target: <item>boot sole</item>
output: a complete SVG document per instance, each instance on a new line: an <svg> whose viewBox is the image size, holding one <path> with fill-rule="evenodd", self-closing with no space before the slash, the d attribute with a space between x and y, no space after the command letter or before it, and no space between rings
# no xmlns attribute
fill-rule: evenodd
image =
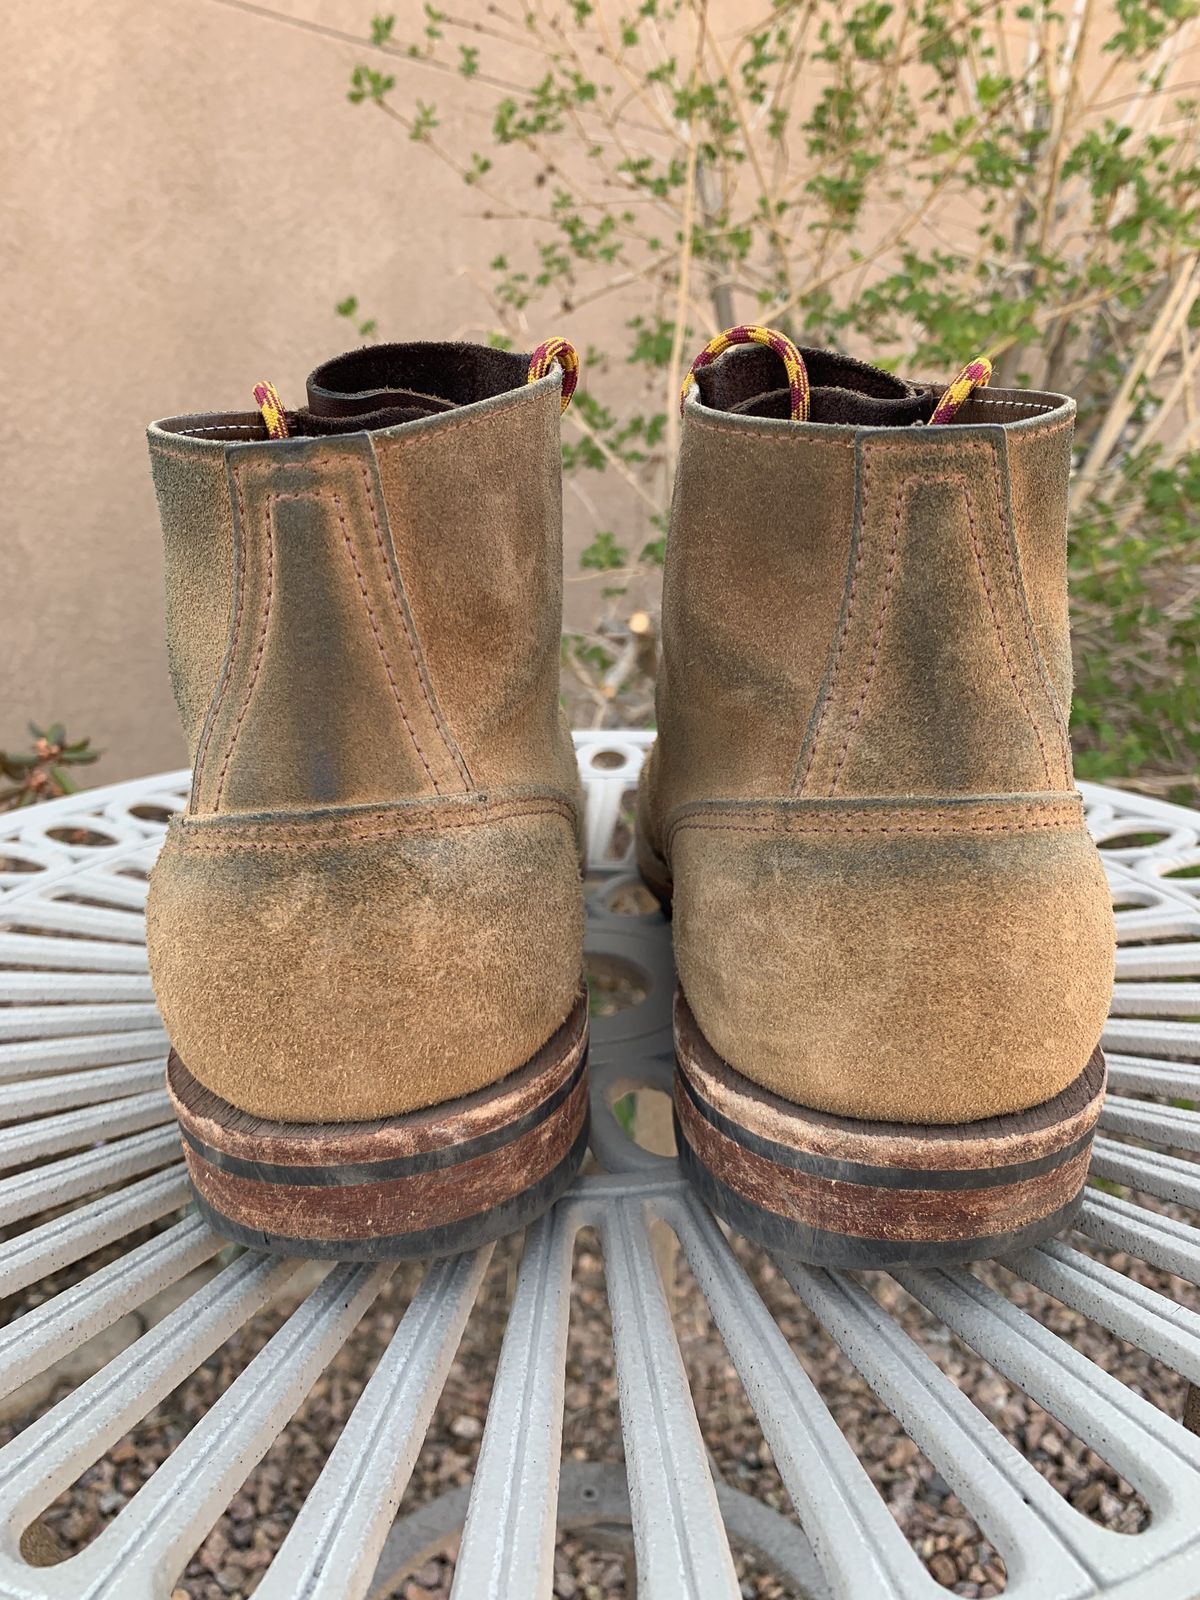
<svg viewBox="0 0 1200 1600"><path fill-rule="evenodd" d="M681 991L675 1000L675 1126L681 1166L710 1207L733 1227L764 1246L812 1264L840 1268L884 1268L900 1264L945 1265L1007 1255L1037 1244L1067 1227L1081 1204L1095 1125L1104 1098L1106 1069L1098 1046L1080 1076L1057 1096L1029 1110L959 1125L919 1125L864 1121L803 1108L756 1086L719 1057L701 1033Z"/></svg>
<svg viewBox="0 0 1200 1600"><path fill-rule="evenodd" d="M582 992L566 1022L528 1062L496 1084L453 1101L386 1119L336 1123L289 1123L248 1115L203 1087L172 1051L167 1062L168 1089L181 1127L188 1172L199 1209L216 1231L251 1248L293 1256L361 1261L424 1258L467 1251L523 1227L541 1215L565 1190L581 1167L588 1140L587 999Z"/></svg>

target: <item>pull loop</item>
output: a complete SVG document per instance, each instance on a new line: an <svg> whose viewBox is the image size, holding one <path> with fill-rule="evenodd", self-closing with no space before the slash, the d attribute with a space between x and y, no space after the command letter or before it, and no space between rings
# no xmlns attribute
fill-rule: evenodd
<svg viewBox="0 0 1200 1600"><path fill-rule="evenodd" d="M993 369L991 361L982 355L964 366L943 393L930 420L930 425L948 423L953 420L961 407L977 388L985 387L989 383Z"/></svg>
<svg viewBox="0 0 1200 1600"><path fill-rule="evenodd" d="M531 355L527 379L527 383L534 383L547 375L555 363L563 370L560 414L566 411L578 383L579 367L579 357L573 345L563 338L555 337L540 344Z"/></svg>
<svg viewBox="0 0 1200 1600"><path fill-rule="evenodd" d="M695 358L683 382L680 395L681 413L688 392L694 382L697 371L713 362L728 349L741 344L756 343L772 349L783 361L790 392L790 416L793 421L808 421L810 408L810 386L805 362L797 346L781 331L757 325L738 325L723 332L711 340Z"/></svg>

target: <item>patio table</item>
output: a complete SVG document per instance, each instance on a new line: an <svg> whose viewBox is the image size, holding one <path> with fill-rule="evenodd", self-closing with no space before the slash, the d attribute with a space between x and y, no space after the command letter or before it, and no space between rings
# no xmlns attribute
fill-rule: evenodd
<svg viewBox="0 0 1200 1600"><path fill-rule="evenodd" d="M669 924L633 903L627 802L650 736L605 732L576 735L588 802L590 954L636 976L641 1000L592 1024L592 1149L601 1170L585 1175L526 1236L472 1487L408 1511L402 1497L488 1262L489 1249L431 1264L256 1594L263 1600L378 1600L460 1532L455 1600L533 1600L551 1595L555 1525L590 1527L598 1539L629 1539L639 1600L738 1600L729 1541L754 1549L805 1600L926 1600L945 1593L910 1546L716 1222L689 1190L673 1160L633 1143L611 1105L632 1087L671 1089ZM298 1263L227 1248L192 1209L162 1077L166 1041L150 990L144 942L145 883L168 816L185 802L186 772L86 792L0 818L0 1173L0 1293L9 1297L101 1251L105 1262L0 1329L0 1392L7 1395L157 1293L192 1274L202 1279L184 1301L0 1450L0 1596L5 1600L168 1600L189 1558L388 1280L390 1265L335 1264L139 1491L84 1550L54 1567L26 1565L20 1532L81 1473L304 1270ZM1105 1529L1068 1503L894 1321L873 1291L879 1277L819 1270L778 1258L786 1282L946 1480L1006 1562L1008 1600L1193 1600L1200 1591L1200 1443L1194 1394L1179 1421L1135 1394L969 1269L898 1270L893 1276L935 1319L1100 1453L1145 1498L1151 1517L1136 1536ZM1200 1164L1200 819L1200 813L1107 788L1081 785L1112 887L1118 931L1117 983L1105 1036L1111 1086L1077 1231L1014 1259L1015 1274L1200 1385L1200 1314L1121 1272L1131 1257L1200 1284ZM705 1449L656 1259L659 1220L676 1237L759 1419L800 1524L722 1483ZM625 1468L559 1462L574 1237L583 1226L597 1229L612 1319Z"/></svg>

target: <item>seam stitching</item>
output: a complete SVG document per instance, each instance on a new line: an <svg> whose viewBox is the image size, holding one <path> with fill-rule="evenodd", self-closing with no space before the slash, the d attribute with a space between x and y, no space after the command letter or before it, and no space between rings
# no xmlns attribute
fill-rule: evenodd
<svg viewBox="0 0 1200 1600"><path fill-rule="evenodd" d="M396 588L382 534L377 505L366 464L358 460L371 519L387 583L429 714L449 757L453 760L468 790L472 782L462 754L450 745L440 714L432 703L405 613ZM346 523L341 497L330 491L342 536L348 549L373 632L401 717L437 795L443 792L405 708ZM321 499L320 491L291 492L281 491L268 495L268 559L265 609L258 647L247 692L226 751L214 798L214 811L218 807L240 727L248 708L263 654L272 593L273 529L270 508L279 500ZM230 664L231 669L239 639L248 540L240 466L230 465L237 495L242 532L239 562L239 594ZM344 458L315 454L308 464L317 470L335 469L345 464ZM225 681L213 713L213 726L229 681ZM198 773L207 751L207 737L197 760Z"/></svg>
<svg viewBox="0 0 1200 1600"><path fill-rule="evenodd" d="M335 491L331 495L342 536L351 561L379 654L400 715L435 792L440 794L440 787L405 708L389 655L385 644L346 522L341 498ZM315 496L296 496L293 498L312 498Z"/></svg>
<svg viewBox="0 0 1200 1600"><path fill-rule="evenodd" d="M970 534L976 562L993 622L998 643L1016 694L1037 741L1048 786L1054 786L1044 737L1018 678L1018 673L1005 636L988 576L976 525L973 500L965 478L959 476L958 480L965 503ZM1002 501L998 497L997 508L1002 534L1007 532L1002 507ZM993 446L992 453L997 485L999 489L999 471ZM1019 591L1014 587L1014 599L1019 601ZM1028 644L1028 625L1026 620L1025 629Z"/></svg>
<svg viewBox="0 0 1200 1600"><path fill-rule="evenodd" d="M866 549L867 537L866 509L869 497L869 463L864 453L863 464L862 504L860 513L858 545L846 600L846 608L828 686L814 730L804 771L798 783L793 785L793 793L802 794L811 774L825 721L838 679L843 655L853 619L856 591Z"/></svg>
<svg viewBox="0 0 1200 1600"><path fill-rule="evenodd" d="M262 442L268 442L259 424L238 424L228 423L190 429L173 430L181 437L192 437L212 433L251 433L261 438Z"/></svg>
<svg viewBox="0 0 1200 1600"><path fill-rule="evenodd" d="M1072 773L1069 739L1061 710L1044 674L1040 651L1033 637L1028 608L1023 599L1023 585L1018 571L1015 553L1015 533L1009 528L997 449L992 444L993 474L999 521L1014 600L1020 612L1029 658L1033 662L1037 678L1050 707L1053 722L1059 735L1060 753L1063 759L1063 772L1069 783ZM1042 744L1043 757L1047 767L1047 781L1051 781L1047 752Z"/></svg>
<svg viewBox="0 0 1200 1600"><path fill-rule="evenodd" d="M162 444L156 441L149 446L152 461L157 459L164 458L191 465L217 463L217 456L207 454L199 456L191 452Z"/></svg>
<svg viewBox="0 0 1200 1600"><path fill-rule="evenodd" d="M777 432L760 433L756 430L730 426L705 420L689 418L689 427L710 434L723 434L745 442L795 445L795 436L789 432ZM825 447L855 450L857 443L855 439L828 438L823 439L806 436L807 442ZM1049 428L1040 429L1027 437L1040 440L1074 427L1075 419L1071 417ZM917 443L915 439L907 437L894 443L870 442L871 451L891 451L911 448ZM986 441L959 441L956 449L979 451L993 448ZM1018 405L1018 402L988 401L988 405ZM895 431L907 433L907 429L899 429ZM1002 424L984 424L990 426L997 426Z"/></svg>
<svg viewBox="0 0 1200 1600"><path fill-rule="evenodd" d="M222 793L235 746L256 685L264 653L273 593L274 517L273 505L282 495L270 495L266 502L266 520L267 528L265 592L257 645L243 702L234 723L225 752L214 795L213 811L219 810ZM247 542L244 509L242 509L243 551ZM230 669L234 667L234 655L231 650ZM239 485L239 508L243 506Z"/></svg>
<svg viewBox="0 0 1200 1600"><path fill-rule="evenodd" d="M963 494L973 552L999 647L1018 701L1035 737L1048 786L1054 786L1045 738L1021 682L1006 638L988 574L976 522L974 499L965 475L960 472L930 473L917 468L903 478L898 488L892 538L877 623L871 639L863 684L830 779L828 794L836 793L854 733L860 724L869 688L876 672L884 622L889 607L898 555L900 520L904 501L914 484L955 483ZM870 466L874 450L893 448L884 444L863 449L862 501L859 513L859 545L851 578L846 610L827 689L824 693L805 768L792 794L804 794L811 776L827 715L833 701L855 612L855 598L866 548L867 508L870 501ZM1027 610L1020 603L1021 591L1008 534L997 450L992 442L964 447L990 452L997 499L996 507L1012 588L1013 599L1020 609L1029 658L1037 670L1039 658L1032 641ZM1062 720L1054 700L1050 702L1054 723L1062 741ZM1064 761L1064 774L1070 779L1071 766ZM1037 680L1047 692L1039 670Z"/></svg>
<svg viewBox="0 0 1200 1600"><path fill-rule="evenodd" d="M1082 821L1077 811L1064 812L1042 817L1017 817L998 823L986 823L977 818L946 820L928 825L919 823L865 824L838 821L815 824L788 825L777 820L759 823L717 822L701 818L684 818L672 825L667 842L669 851L677 834L688 829L699 831L725 831L772 834L782 838L798 835L836 835L923 834L944 836L1018 832L1075 827Z"/></svg>
<svg viewBox="0 0 1200 1600"><path fill-rule="evenodd" d="M833 814L878 807L881 803L915 813L946 813L955 817L992 815L999 807L1007 811L1036 813L1056 808L1080 810L1082 794L1075 788L1068 791L1038 791L960 796L954 795L889 795L844 797L833 804L827 804L824 797L819 797L812 805L824 805ZM684 820L713 805L741 804L749 812L775 809L778 805L791 801L792 797L771 797L756 801L694 801L684 803L675 808L673 821ZM198 827L201 822L189 822L187 826ZM790 814L801 814L798 808Z"/></svg>
<svg viewBox="0 0 1200 1600"><path fill-rule="evenodd" d="M993 398L976 393L972 398L973 404L978 406L993 407L1003 407L1023 410L1033 415L1040 414L1046 414L1058 408L1054 406L1031 402Z"/></svg>
<svg viewBox="0 0 1200 1600"><path fill-rule="evenodd" d="M449 819L406 821L387 827L358 828L346 823L338 824L335 832L316 834L306 832L304 824L282 824L275 838L228 838L219 833L214 837L203 836L216 831L208 828L182 825L175 831L174 840L183 848L206 851L300 849L342 845L367 840L398 838L410 833L440 833L448 830L478 827L497 822L544 815L557 818L574 826L574 809L566 802L549 801L526 805L516 804L484 809L481 814Z"/></svg>
<svg viewBox="0 0 1200 1600"><path fill-rule="evenodd" d="M190 801L194 813L197 804L211 737L231 679L240 637L245 592L246 558L248 539L240 467L232 462L230 468L237 503L240 534L238 555L237 590L232 629L232 637L222 678L215 702L212 707L196 759Z"/></svg>
<svg viewBox="0 0 1200 1600"><path fill-rule="evenodd" d="M964 498L972 547L1000 650L1020 705L1035 736L1048 785L1053 781L1044 737L1021 683L1004 632L984 560L976 522L974 500L965 476L956 472L929 473L918 471L907 475L899 487L897 513L904 497L916 483L950 483L958 486ZM814 740L804 778L806 784L816 750L817 739L833 694L842 652L852 615L848 608L845 628ZM1007 532L1000 489L998 461L994 445L985 445L991 454L998 496L997 509L1002 532ZM860 539L868 500L868 452L864 452L863 504L860 516ZM1012 566L1012 551L1007 551L1015 598L1019 597L1015 570ZM831 783L831 792L836 785L846 753L844 748ZM1028 619L1022 616L1027 644L1032 654L1032 641L1029 636ZM873 658L868 664L868 685L874 670ZM855 719L847 736L847 744L857 725ZM854 716L860 717L865 692ZM852 582L851 602L857 581L857 570Z"/></svg>
<svg viewBox="0 0 1200 1600"><path fill-rule="evenodd" d="M889 608L898 556L902 509L912 479L905 479L898 488L894 512L893 528L878 617L871 640L870 653L858 699L831 777L829 792L833 794L838 788L852 739L860 724L871 684L877 668L886 615ZM864 463L864 513L866 501L866 468Z"/></svg>
<svg viewBox="0 0 1200 1600"><path fill-rule="evenodd" d="M373 488L366 464L361 459L358 463L363 480L375 536L388 587L412 660L425 703L448 755L456 764L465 786L469 789L471 784L470 774L461 753L451 747L440 713L435 708L427 686L403 604L398 594L383 537ZM442 792L422 752L422 759L438 793ZM416 733L409 727L416 744Z"/></svg>

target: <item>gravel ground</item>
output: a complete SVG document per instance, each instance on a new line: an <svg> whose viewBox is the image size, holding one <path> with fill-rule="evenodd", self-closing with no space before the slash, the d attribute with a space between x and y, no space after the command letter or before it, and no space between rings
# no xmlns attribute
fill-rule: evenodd
<svg viewBox="0 0 1200 1600"><path fill-rule="evenodd" d="M935 1578L955 1595L988 1597L1003 1592L1004 1565L960 1502L761 1252L738 1243L738 1255L895 1517ZM174 1600L235 1600L253 1593L419 1280L415 1269L401 1269L188 1566ZM933 1359L1071 1503L1095 1521L1134 1533L1147 1518L1144 1503L1101 1458L952 1337L887 1277L867 1273L862 1279ZM54 1503L26 1542L30 1557L48 1562L81 1548L108 1522L195 1424L284 1319L283 1307L257 1318ZM675 1288L676 1325L706 1444L726 1482L792 1517L788 1497L742 1388L685 1264L679 1263ZM499 1246L407 1492L406 1510L471 1481L517 1258L513 1244ZM564 1452L580 1461L620 1462L620 1428L602 1264L594 1239L585 1232L578 1244L567 1374ZM1186 1384L1141 1353L994 1266L978 1269L1051 1329L1175 1418L1182 1414ZM627 1595L625 1555L565 1536L555 1556L558 1600L619 1600ZM446 1600L453 1569L452 1550L407 1578L397 1592L406 1600ZM794 1590L739 1557L739 1575L745 1600L803 1600ZM1197 1290L1126 1258L1105 1257L1139 1281L1199 1310ZM35 1410L0 1427L3 1441L72 1387L68 1381L37 1397Z"/></svg>

